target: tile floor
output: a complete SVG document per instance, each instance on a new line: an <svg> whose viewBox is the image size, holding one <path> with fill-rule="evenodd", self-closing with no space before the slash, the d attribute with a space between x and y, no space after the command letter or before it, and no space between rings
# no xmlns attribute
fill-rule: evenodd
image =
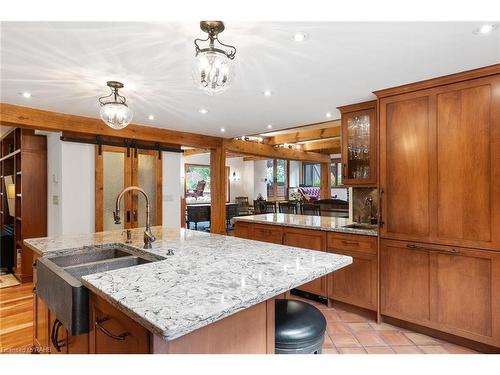
<svg viewBox="0 0 500 375"><path fill-rule="evenodd" d="M363 316L337 308L329 308L324 304L292 295L291 297L313 304L323 313L327 321L327 330L322 354L455 354L478 353L473 350L453 344L418 333L384 323L380 324Z"/></svg>

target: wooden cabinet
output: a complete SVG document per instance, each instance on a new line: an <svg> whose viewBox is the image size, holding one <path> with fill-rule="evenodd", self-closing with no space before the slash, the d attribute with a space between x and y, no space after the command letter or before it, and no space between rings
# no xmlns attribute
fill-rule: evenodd
<svg viewBox="0 0 500 375"><path fill-rule="evenodd" d="M477 341L496 346L500 346L500 271L500 256L498 252L422 243L381 240L381 314L393 317Z"/></svg>
<svg viewBox="0 0 500 375"><path fill-rule="evenodd" d="M253 224L252 227L251 239L264 242L268 242L278 244L283 244L283 236L284 232L282 227L278 226L271 225Z"/></svg>
<svg viewBox="0 0 500 375"><path fill-rule="evenodd" d="M89 347L91 354L145 354L150 352L150 335L147 329L146 329L124 314L116 309L96 295L91 294L90 301L90 320Z"/></svg>
<svg viewBox="0 0 500 375"><path fill-rule="evenodd" d="M49 346L49 312L48 308L44 302L34 292L33 297L33 341L34 351L40 353L46 353Z"/></svg>
<svg viewBox="0 0 500 375"><path fill-rule="evenodd" d="M284 228L284 239L283 244L289 246L304 248L321 251L326 251L326 233L319 231L302 229ZM312 293L321 296L327 296L327 275L300 286L296 289L306 292Z"/></svg>
<svg viewBox="0 0 500 375"><path fill-rule="evenodd" d="M342 119L342 181L343 185L352 186L376 186L377 182L377 139L378 135L377 122L377 100L339 107Z"/></svg>
<svg viewBox="0 0 500 375"><path fill-rule="evenodd" d="M327 251L338 254L350 256L353 258L353 263L348 266L328 275L328 299L335 300L376 311L377 307L377 238L365 236L336 233L327 233Z"/></svg>
<svg viewBox="0 0 500 375"><path fill-rule="evenodd" d="M380 183L382 215L380 236L387 238L435 243L456 246L500 250L500 231L494 229L500 227L500 64L495 67L466 73L378 92L380 117Z"/></svg>
<svg viewBox="0 0 500 375"><path fill-rule="evenodd" d="M242 222L236 222L234 226L234 234L236 237L248 239L252 239L251 233L250 230L250 224Z"/></svg>

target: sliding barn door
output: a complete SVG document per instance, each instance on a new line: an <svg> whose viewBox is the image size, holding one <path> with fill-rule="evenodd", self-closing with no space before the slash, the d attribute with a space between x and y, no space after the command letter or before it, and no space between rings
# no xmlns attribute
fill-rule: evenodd
<svg viewBox="0 0 500 375"><path fill-rule="evenodd" d="M114 223L113 215L116 205L116 198L123 189L129 186L138 186L144 189L150 198L151 212L151 225L161 225L162 221L162 163L157 151L144 150L110 146L96 146L95 191L95 231L103 231L144 227L146 223L145 197L136 191L128 192L123 198L120 211L122 220L120 226Z"/></svg>

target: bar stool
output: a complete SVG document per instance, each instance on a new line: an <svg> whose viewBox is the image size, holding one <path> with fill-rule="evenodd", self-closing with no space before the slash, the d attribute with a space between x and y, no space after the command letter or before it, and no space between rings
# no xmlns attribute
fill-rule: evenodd
<svg viewBox="0 0 500 375"><path fill-rule="evenodd" d="M275 304L275 354L321 354L324 341L324 336L326 329L326 320L321 312L315 307L307 303L301 301L278 299Z"/></svg>

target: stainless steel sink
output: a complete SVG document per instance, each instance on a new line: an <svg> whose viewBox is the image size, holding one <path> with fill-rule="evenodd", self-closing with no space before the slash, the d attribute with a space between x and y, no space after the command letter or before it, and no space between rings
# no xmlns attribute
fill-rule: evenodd
<svg viewBox="0 0 500 375"><path fill-rule="evenodd" d="M342 227L345 227L343 228L361 229L370 230L374 230L378 228L378 225L374 224L362 223L354 223L350 224Z"/></svg>
<svg viewBox="0 0 500 375"><path fill-rule="evenodd" d="M44 257L38 258L36 266L37 270L37 280L35 292L48 306L55 314L58 320L75 336L89 331L88 321L89 317L88 302L88 290L81 283L82 276L144 264L164 259L164 258L121 244L116 244L103 247L92 247L72 252L71 254L51 257Z"/></svg>

